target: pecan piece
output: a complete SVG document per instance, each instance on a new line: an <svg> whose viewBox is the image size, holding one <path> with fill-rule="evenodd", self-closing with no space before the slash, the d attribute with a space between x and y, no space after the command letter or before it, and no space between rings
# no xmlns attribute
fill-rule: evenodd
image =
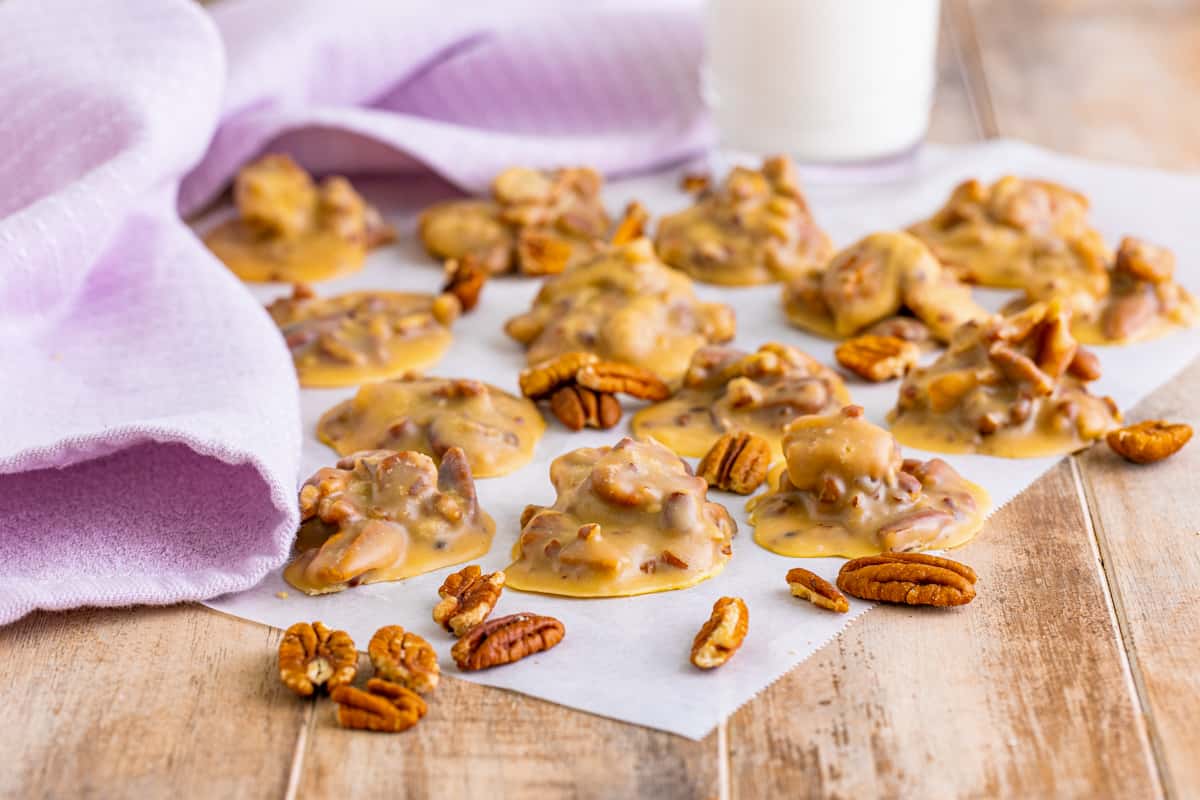
<svg viewBox="0 0 1200 800"><path fill-rule="evenodd" d="M345 631L331 631L322 623L318 621L313 623L299 622L289 627L279 645L278 657L280 677L283 683L296 694L302 696L311 696L318 687L325 686L329 691L352 682L357 670L357 652L353 641Z"/></svg>
<svg viewBox="0 0 1200 800"><path fill-rule="evenodd" d="M512 663L555 646L564 638L565 628L560 621L551 617L521 613L498 618L484 623L471 630L452 647L451 654L461 670L473 671Z"/></svg>
<svg viewBox="0 0 1200 800"><path fill-rule="evenodd" d="M494 608L503 590L506 575L502 570L483 576L480 566L471 565L447 577L438 591L441 601L433 608L433 619L455 635L461 637L474 627L486 620Z"/></svg>
<svg viewBox="0 0 1200 800"><path fill-rule="evenodd" d="M835 356L839 364L869 381L880 382L903 376L916 364L920 354L920 348L917 344L892 336L865 334L840 343L835 350Z"/></svg>
<svg viewBox="0 0 1200 800"><path fill-rule="evenodd" d="M742 645L748 630L748 609L742 598L730 597L722 597L716 601L709 619L702 627L694 639L691 654L691 661L697 668L710 669L718 667L727 662Z"/></svg>
<svg viewBox="0 0 1200 800"><path fill-rule="evenodd" d="M1143 464L1156 462L1164 459L1179 451L1190 440L1193 432L1191 426L1184 423L1169 423L1163 420L1149 420L1109 432L1106 438L1109 447L1120 456L1133 463Z"/></svg>
<svg viewBox="0 0 1200 800"><path fill-rule="evenodd" d="M577 372L582 368L599 360L595 354L581 351L574 351L565 353L522 370L519 376L519 385L523 395L535 401L553 394L556 389L573 383Z"/></svg>
<svg viewBox="0 0 1200 800"><path fill-rule="evenodd" d="M770 444L764 439L754 434L738 431L722 435L700 461L696 473L715 488L740 494L749 494L754 492L766 478L771 459Z"/></svg>
<svg viewBox="0 0 1200 800"><path fill-rule="evenodd" d="M790 570L785 577L793 596L806 600L821 608L840 613L848 612L849 606L847 599L838 589L821 577L806 569L797 567Z"/></svg>
<svg viewBox="0 0 1200 800"><path fill-rule="evenodd" d="M421 694L431 693L437 688L440 671L435 651L428 642L416 634L409 632L399 625L389 625L377 630L368 644L368 654L378 676L388 681L399 684Z"/></svg>
<svg viewBox="0 0 1200 800"><path fill-rule="evenodd" d="M469 255L459 259L450 259L445 262L445 281L441 292L450 294L457 298L463 312L472 311L477 305L482 288L489 276L489 271L475 258Z"/></svg>
<svg viewBox="0 0 1200 800"><path fill-rule="evenodd" d="M550 406L555 416L571 431L578 431L585 427L589 427L606 430L615 426L621 420L622 410L619 402L613 394L596 392L580 386L570 385L559 388L551 397Z"/></svg>
<svg viewBox="0 0 1200 800"><path fill-rule="evenodd" d="M426 714L427 706L420 696L411 690L398 684L372 677L367 683L365 691L352 686L340 686L331 693L331 697L338 706L337 714L339 723L342 727L380 732L400 732L412 727Z"/></svg>
<svg viewBox="0 0 1200 800"><path fill-rule="evenodd" d="M1129 275L1137 280L1157 284L1170 280L1173 274L1175 265L1175 256L1169 249L1153 245L1133 237L1126 237L1121 240L1115 261L1115 270Z"/></svg>
<svg viewBox="0 0 1200 800"><path fill-rule="evenodd" d="M710 186L711 179L708 174L700 173L685 173L680 180L679 188L683 191L690 194L700 194L706 192Z"/></svg>
<svg viewBox="0 0 1200 800"><path fill-rule="evenodd" d="M581 367L576 373L575 378L579 385L598 392L614 394L623 393L639 399L658 401L667 399L671 394L670 388L654 373L642 367L611 361L598 361Z"/></svg>
<svg viewBox="0 0 1200 800"><path fill-rule="evenodd" d="M953 560L920 553L890 553L853 559L843 565L837 579L837 587L851 595L862 599L910 605L953 606L969 603L975 596L976 573L969 567Z"/></svg>
<svg viewBox="0 0 1200 800"><path fill-rule="evenodd" d="M528 275L548 275L561 273L566 267L572 255L572 247L569 241L545 231L529 228L521 232L518 241L518 262L522 273Z"/></svg>
<svg viewBox="0 0 1200 800"><path fill-rule="evenodd" d="M635 200L627 205L622 218L619 222L612 236L611 243L616 246L622 246L644 235L645 227L649 217L649 213L643 205Z"/></svg>

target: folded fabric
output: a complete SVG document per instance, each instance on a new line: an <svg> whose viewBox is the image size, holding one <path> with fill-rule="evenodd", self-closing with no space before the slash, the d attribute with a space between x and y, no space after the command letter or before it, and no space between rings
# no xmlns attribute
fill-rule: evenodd
<svg viewBox="0 0 1200 800"><path fill-rule="evenodd" d="M314 172L395 173L432 169L465 188L481 188L503 165L589 163L611 173L650 168L693 152L707 136L696 85L699 35L686 7L641 11L636 18L554 2L528 4L223 0L210 16L190 0L109 0L100 14L91 0L8 0L0 5L0 344L0 496L0 624L33 610L198 599L250 587L286 558L297 520L294 492L300 439L297 386L288 354L267 315L178 218L219 196L241 164L268 148L289 151Z"/></svg>

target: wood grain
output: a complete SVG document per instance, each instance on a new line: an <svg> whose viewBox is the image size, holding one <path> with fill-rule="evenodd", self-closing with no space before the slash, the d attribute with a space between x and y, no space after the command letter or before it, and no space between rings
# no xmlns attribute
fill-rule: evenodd
<svg viewBox="0 0 1200 800"><path fill-rule="evenodd" d="M288 694L274 675L273 658L280 632L190 606L34 614L0 630L0 674L6 675L4 701L0 706L0 797L26 798L55 797L283 797L296 738L311 705Z"/></svg>
<svg viewBox="0 0 1200 800"><path fill-rule="evenodd" d="M1156 797L1157 778L1092 544L1084 534L1086 517L1066 461L997 513L977 539L952 555L979 571L978 599L959 610L879 608L859 620L830 647L808 660L733 718L729 726L734 797L848 797L952 796L957 797Z"/></svg>
<svg viewBox="0 0 1200 800"><path fill-rule="evenodd" d="M1194 443L1162 463L1138 467L1124 462L1106 448L1096 448L1079 459L1079 467L1124 637L1150 724L1152 740L1169 796L1180 798L1200 797L1200 760L1195 728L1200 679L1200 611L1195 595L1200 584L1200 520L1196 508L1196 477L1200 472L1200 445ZM1200 394L1200 361L1164 389L1156 393L1129 414L1130 420L1165 418L1200 425L1196 399Z"/></svg>

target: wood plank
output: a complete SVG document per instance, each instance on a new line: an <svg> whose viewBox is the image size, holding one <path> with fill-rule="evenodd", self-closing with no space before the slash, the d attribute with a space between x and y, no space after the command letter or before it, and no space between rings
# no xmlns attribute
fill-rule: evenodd
<svg viewBox="0 0 1200 800"><path fill-rule="evenodd" d="M431 700L429 713L416 728L398 735L368 734L339 728L332 703L320 704L310 726L297 797L412 798L502 797L507 798L718 798L718 735L714 733L701 743L587 714L521 695L445 677ZM360 668L370 670L364 655Z"/></svg>
<svg viewBox="0 0 1200 800"><path fill-rule="evenodd" d="M1139 467L1124 462L1106 448L1095 448L1079 459L1079 467L1125 640L1150 723L1152 740L1169 796L1181 798L1200 797L1200 765L1194 727L1200 701L1200 619L1194 592L1200 584L1200 526L1196 511L1196 475L1200 473L1200 445L1193 444L1165 462ZM1198 361L1177 379L1128 414L1131 420L1165 418L1200 425L1200 365Z"/></svg>
<svg viewBox="0 0 1200 800"><path fill-rule="evenodd" d="M969 2L1000 135L1025 139L1073 154L1176 169L1200 168L1200 33L1200 3L1190 0L973 0Z"/></svg>
<svg viewBox="0 0 1200 800"><path fill-rule="evenodd" d="M1063 462L992 518L979 537L954 555L979 571L979 595L971 605L953 610L882 607L861 618L843 635L738 713L729 724L733 797L1087 797L1154 797L1160 793L1141 714L1135 700L1093 545L1085 532L1084 510L1068 462Z"/></svg>
<svg viewBox="0 0 1200 800"><path fill-rule="evenodd" d="M39 613L0 629L0 671L8 677L4 703L0 705L0 754L0 797L283 797L296 740L312 705L289 694L275 676L274 657L280 632L190 606Z"/></svg>

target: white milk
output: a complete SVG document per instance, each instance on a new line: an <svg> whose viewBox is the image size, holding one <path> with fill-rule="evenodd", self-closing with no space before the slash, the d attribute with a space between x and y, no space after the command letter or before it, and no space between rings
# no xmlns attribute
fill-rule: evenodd
<svg viewBox="0 0 1200 800"><path fill-rule="evenodd" d="M918 144L926 133L934 89L939 0L707 0L705 91L723 148L754 153L789 153L801 162L850 162L872 160L896 155Z"/></svg>

